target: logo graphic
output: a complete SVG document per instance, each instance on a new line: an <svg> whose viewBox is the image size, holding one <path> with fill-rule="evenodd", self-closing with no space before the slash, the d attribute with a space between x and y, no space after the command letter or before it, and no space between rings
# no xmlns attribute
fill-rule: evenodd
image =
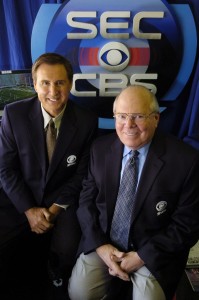
<svg viewBox="0 0 199 300"><path fill-rule="evenodd" d="M165 212L166 211L167 203L166 201L161 201L159 202L158 202L156 206L156 210L158 211L157 215L159 215Z"/></svg>
<svg viewBox="0 0 199 300"><path fill-rule="evenodd" d="M70 155L67 159L67 161L68 165L66 166L69 166L75 164L76 162L77 157L74 155Z"/></svg>
<svg viewBox="0 0 199 300"><path fill-rule="evenodd" d="M157 96L160 101L160 106L164 106L167 101L174 101L183 89L189 78L195 61L197 41L196 26L189 5L185 4L170 5L164 0L125 0L116 2L115 0L69 0L60 5L56 4L42 4L35 21L32 33L32 61L45 52L57 52L68 58L72 63L74 71L74 78L71 96L73 100L95 110L100 117L100 128L113 128L112 109L113 100L120 90L130 84L141 84L152 90Z"/></svg>
<svg viewBox="0 0 199 300"><path fill-rule="evenodd" d="M62 286L63 282L63 280L61 277L60 279L54 280L53 281L53 285L57 287Z"/></svg>

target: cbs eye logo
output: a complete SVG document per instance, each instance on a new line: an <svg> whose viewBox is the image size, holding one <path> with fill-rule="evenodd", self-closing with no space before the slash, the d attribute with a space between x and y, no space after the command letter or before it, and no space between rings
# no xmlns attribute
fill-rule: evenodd
<svg viewBox="0 0 199 300"><path fill-rule="evenodd" d="M130 59L130 54L128 49L124 44L117 42L110 42L102 47L99 52L98 59L101 66L105 69L112 72L119 72L123 70L128 66Z"/></svg>

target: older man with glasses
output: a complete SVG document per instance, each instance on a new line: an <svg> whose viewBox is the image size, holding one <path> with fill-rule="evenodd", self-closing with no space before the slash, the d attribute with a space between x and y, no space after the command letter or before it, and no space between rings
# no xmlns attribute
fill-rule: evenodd
<svg viewBox="0 0 199 300"><path fill-rule="evenodd" d="M113 108L116 132L97 139L92 146L89 170L87 176L84 180L77 213L82 231L82 237L79 249L79 255L69 282L69 295L72 300L83 300L116 299L112 285L113 279L117 278L118 288L120 283L128 281L132 283L133 289L131 299L136 300L171 300L184 270L190 248L195 244L199 237L199 187L198 183L199 161L199 152L175 137L158 133L157 129L160 117L158 103L154 94L142 85L128 86L116 97ZM119 289L115 289L116 294Z"/></svg>

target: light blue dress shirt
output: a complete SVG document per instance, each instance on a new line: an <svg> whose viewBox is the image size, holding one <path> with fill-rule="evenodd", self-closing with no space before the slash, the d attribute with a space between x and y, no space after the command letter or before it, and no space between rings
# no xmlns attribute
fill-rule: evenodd
<svg viewBox="0 0 199 300"><path fill-rule="evenodd" d="M147 144L142 147L143 148L138 149L139 154L138 159L138 184L140 179L140 178L145 161L147 156L150 144L150 143ZM131 153L130 153L132 149L126 146L124 146L123 157L122 162L122 166L121 170L120 179L121 180L123 173L124 168L126 163L130 157L131 155Z"/></svg>

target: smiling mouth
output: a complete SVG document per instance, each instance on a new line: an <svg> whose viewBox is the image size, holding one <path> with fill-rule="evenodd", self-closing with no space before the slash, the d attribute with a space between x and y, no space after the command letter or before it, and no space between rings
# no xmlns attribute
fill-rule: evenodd
<svg viewBox="0 0 199 300"><path fill-rule="evenodd" d="M49 98L47 99L52 102L57 102L58 100L59 99Z"/></svg>
<svg viewBox="0 0 199 300"><path fill-rule="evenodd" d="M137 132L129 133L131 132L124 132L125 135L130 136L136 136L137 134Z"/></svg>

